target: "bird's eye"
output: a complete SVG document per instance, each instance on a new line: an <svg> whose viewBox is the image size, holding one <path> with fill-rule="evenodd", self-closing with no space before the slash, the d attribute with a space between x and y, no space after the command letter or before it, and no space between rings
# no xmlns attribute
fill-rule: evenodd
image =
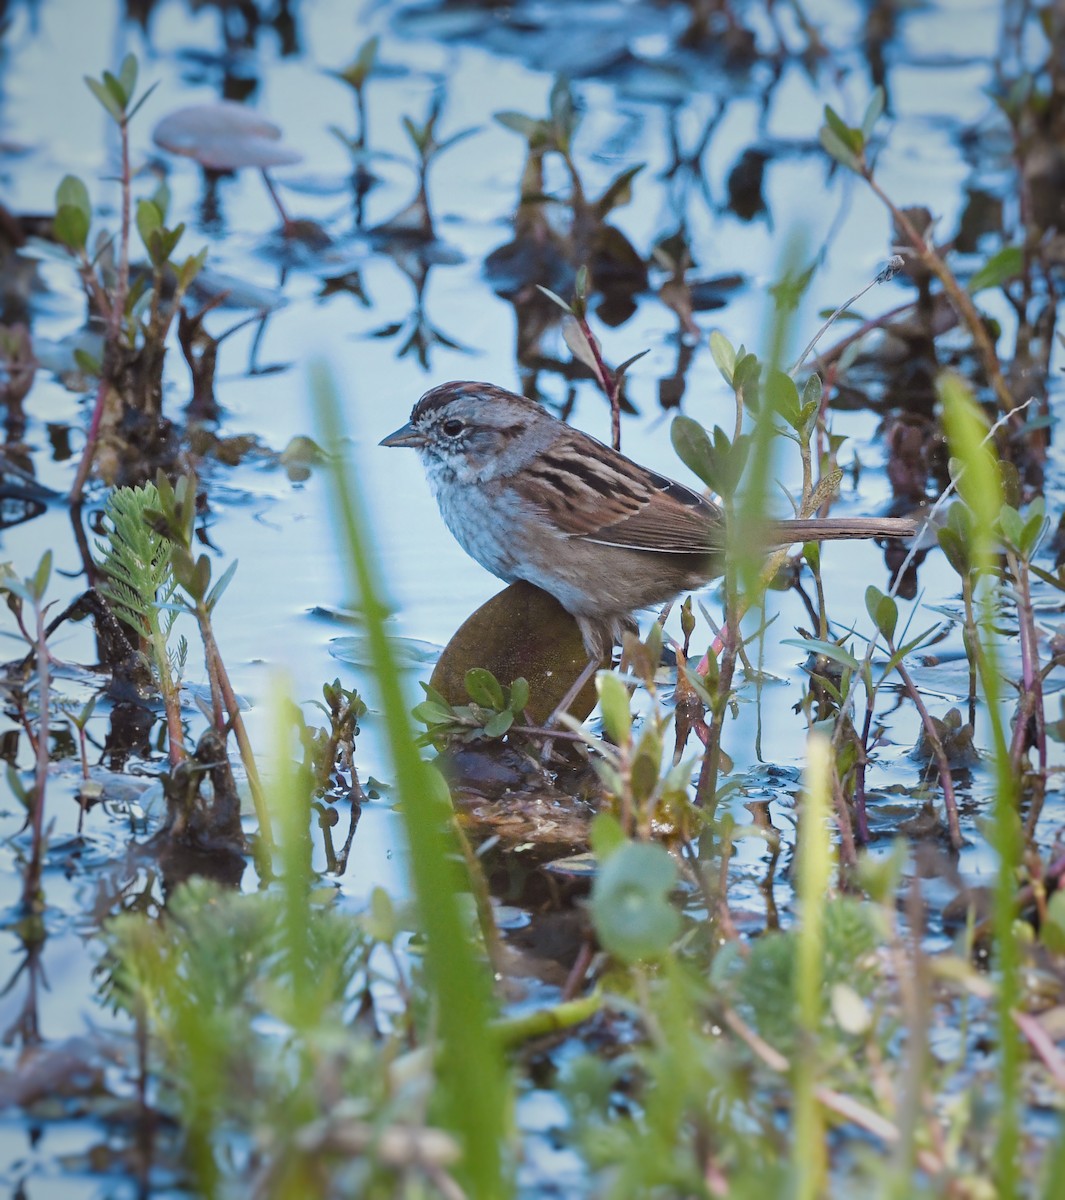
<svg viewBox="0 0 1065 1200"><path fill-rule="evenodd" d="M444 434L450 437L455 437L464 430L464 423L460 420L456 418L452 418L445 421L442 426Z"/></svg>

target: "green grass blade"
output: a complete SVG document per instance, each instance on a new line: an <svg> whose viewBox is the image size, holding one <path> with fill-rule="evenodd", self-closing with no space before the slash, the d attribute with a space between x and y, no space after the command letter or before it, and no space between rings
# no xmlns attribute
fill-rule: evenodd
<svg viewBox="0 0 1065 1200"><path fill-rule="evenodd" d="M334 459L334 505L341 549L360 597L408 841L413 889L425 935L428 982L436 1003L442 1051L438 1061L440 1120L459 1136L465 1149L461 1180L473 1196L489 1200L501 1200L513 1191L502 1158L509 1107L504 1066L498 1041L488 1030L494 1011L489 974L469 941L461 894L470 890L448 822L450 803L441 777L419 758L395 661L383 624L387 611L380 589L380 574L372 558L368 528L352 470L343 455L343 432L337 393L329 372L320 362L311 368L311 385L322 442Z"/></svg>

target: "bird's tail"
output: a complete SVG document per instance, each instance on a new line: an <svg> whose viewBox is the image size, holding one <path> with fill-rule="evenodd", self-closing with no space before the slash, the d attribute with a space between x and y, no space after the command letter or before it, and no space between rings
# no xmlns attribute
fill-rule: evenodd
<svg viewBox="0 0 1065 1200"><path fill-rule="evenodd" d="M907 518L843 517L839 518L820 518L783 520L774 523L774 535L781 545L799 542L838 540L854 540L880 538L911 538L917 533L917 522Z"/></svg>

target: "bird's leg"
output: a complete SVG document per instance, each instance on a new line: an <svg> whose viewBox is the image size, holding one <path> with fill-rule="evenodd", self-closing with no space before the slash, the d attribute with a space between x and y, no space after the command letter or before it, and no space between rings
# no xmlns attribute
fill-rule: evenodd
<svg viewBox="0 0 1065 1200"><path fill-rule="evenodd" d="M602 661L601 657L590 657L588 661L575 680L551 713L543 723L543 728L550 729L568 709L587 684L594 676ZM541 762L545 763L549 761L553 747L553 738L548 738L541 752Z"/></svg>
<svg viewBox="0 0 1065 1200"><path fill-rule="evenodd" d="M598 657L590 658L568 690L544 723L544 728L550 728L569 707L592 678L603 661Z"/></svg>

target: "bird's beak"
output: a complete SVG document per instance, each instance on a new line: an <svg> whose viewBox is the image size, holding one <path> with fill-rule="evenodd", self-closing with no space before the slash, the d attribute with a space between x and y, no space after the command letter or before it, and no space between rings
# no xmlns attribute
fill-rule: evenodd
<svg viewBox="0 0 1065 1200"><path fill-rule="evenodd" d="M381 440L378 445L388 447L398 447L421 448L426 442L424 435L408 423Z"/></svg>

